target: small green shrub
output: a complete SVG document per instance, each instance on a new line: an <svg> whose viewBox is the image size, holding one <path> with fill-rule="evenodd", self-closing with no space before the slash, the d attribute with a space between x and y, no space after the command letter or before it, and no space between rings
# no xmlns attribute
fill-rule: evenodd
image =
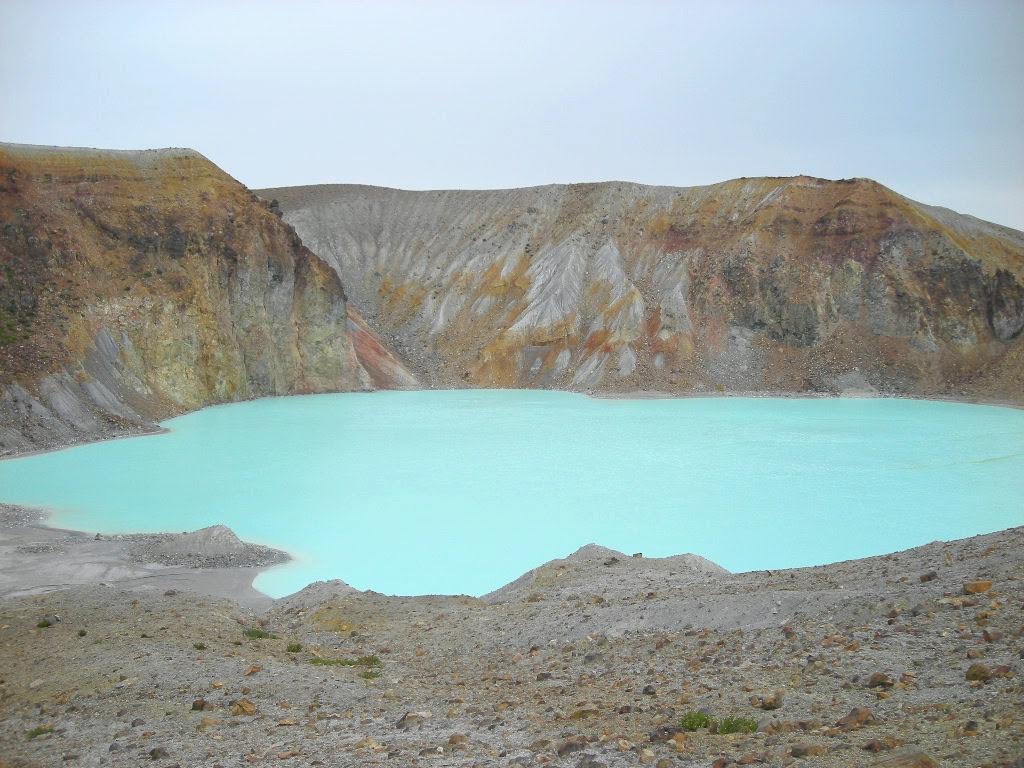
<svg viewBox="0 0 1024 768"><path fill-rule="evenodd" d="M277 639L277 636L265 630L257 628L252 628L244 631L245 636L251 639Z"/></svg>
<svg viewBox="0 0 1024 768"><path fill-rule="evenodd" d="M51 621L44 619L37 622L37 628L46 628L52 626Z"/></svg>
<svg viewBox="0 0 1024 768"><path fill-rule="evenodd" d="M382 666L382 661L377 655L373 655L359 657L356 663L361 666L372 667Z"/></svg>
<svg viewBox="0 0 1024 768"><path fill-rule="evenodd" d="M751 718L741 717L726 717L718 723L717 733L721 734L744 733L754 733L757 729L757 722Z"/></svg>
<svg viewBox="0 0 1024 768"><path fill-rule="evenodd" d="M712 720L706 713L702 712L691 711L686 713L680 722L680 726L683 730L690 731L695 731L704 728L710 727Z"/></svg>
<svg viewBox="0 0 1024 768"><path fill-rule="evenodd" d="M298 643L289 643L286 649L287 653L299 653L302 649L302 645Z"/></svg>
<svg viewBox="0 0 1024 768"><path fill-rule="evenodd" d="M366 679L375 679L380 677L382 673L378 670L372 669L365 669L359 673L359 677Z"/></svg>
<svg viewBox="0 0 1024 768"><path fill-rule="evenodd" d="M53 732L53 726L49 725L42 725L34 728L27 732L27 738L31 740L39 736Z"/></svg>
<svg viewBox="0 0 1024 768"><path fill-rule="evenodd" d="M356 660L350 659L331 659L319 657L315 657L310 660L311 664L318 666L338 666L353 667L357 664Z"/></svg>
<svg viewBox="0 0 1024 768"><path fill-rule="evenodd" d="M206 644L201 642L198 642L193 644L193 648L198 651L201 651L206 649L207 648Z"/></svg>
<svg viewBox="0 0 1024 768"><path fill-rule="evenodd" d="M87 633L85 629L79 629L77 633L79 637L85 637Z"/></svg>

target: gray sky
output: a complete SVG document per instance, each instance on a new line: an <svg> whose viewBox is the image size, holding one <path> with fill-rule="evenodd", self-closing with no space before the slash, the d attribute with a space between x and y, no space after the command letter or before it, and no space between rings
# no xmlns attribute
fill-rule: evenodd
<svg viewBox="0 0 1024 768"><path fill-rule="evenodd" d="M1024 1L681 2L522 1L346 2L84 2L0 0L0 141L124 148L187 146L198 149L250 187L333 182L358 182L409 188L478 188L617 179L685 186L741 176L809 174L826 177L869 176L910 197L1024 229Z"/></svg>

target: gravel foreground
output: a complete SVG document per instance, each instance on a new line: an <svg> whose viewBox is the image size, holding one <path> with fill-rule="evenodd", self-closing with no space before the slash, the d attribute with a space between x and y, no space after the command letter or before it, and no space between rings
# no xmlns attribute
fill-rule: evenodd
<svg viewBox="0 0 1024 768"><path fill-rule="evenodd" d="M450 596L401 598L354 590L341 582L318 583L282 600L242 603L209 589L219 570L242 575L232 583L242 597L257 569L278 557L239 542L225 529L111 545L102 556L127 563L123 579L108 566L97 578L18 585L10 582L11 558L34 557L36 571L84 556L94 538L39 527L30 513L8 509L0 533L9 581L0 595L0 767L33 766L527 766L547 764L583 768L623 766L1024 766L1024 589L1024 528L816 568L732 574L695 555L650 560L590 545L564 559L545 564L485 598ZM238 545L257 561L236 562Z"/></svg>

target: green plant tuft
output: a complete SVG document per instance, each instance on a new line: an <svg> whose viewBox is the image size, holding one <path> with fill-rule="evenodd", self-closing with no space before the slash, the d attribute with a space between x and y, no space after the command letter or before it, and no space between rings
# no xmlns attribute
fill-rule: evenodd
<svg viewBox="0 0 1024 768"><path fill-rule="evenodd" d="M298 643L289 643L286 649L287 653L299 653L302 649L302 645Z"/></svg>
<svg viewBox="0 0 1024 768"><path fill-rule="evenodd" d="M713 720L704 712L691 711L686 713L680 722L680 726L683 730L690 731L695 731L704 728L709 728Z"/></svg>
<svg viewBox="0 0 1024 768"><path fill-rule="evenodd" d="M198 642L193 644L193 648L196 650L201 651L206 649L207 648L206 644L201 642Z"/></svg>
<svg viewBox="0 0 1024 768"><path fill-rule="evenodd" d="M39 736L53 732L53 725L42 725L34 728L27 732L27 738L31 740Z"/></svg>
<svg viewBox="0 0 1024 768"><path fill-rule="evenodd" d="M372 669L366 669L359 672L359 677L370 680L371 679L375 679L380 677L382 673L378 670Z"/></svg>
<svg viewBox="0 0 1024 768"><path fill-rule="evenodd" d="M757 722L751 718L741 717L726 717L718 723L717 732L720 734L745 733L754 733L757 729Z"/></svg>
<svg viewBox="0 0 1024 768"><path fill-rule="evenodd" d="M252 628L244 631L245 636L251 639L277 639L277 636L265 630L257 628Z"/></svg>
<svg viewBox="0 0 1024 768"><path fill-rule="evenodd" d="M338 666L353 667L357 664L356 660L350 659L332 659L320 657L315 657L310 659L310 663L317 666Z"/></svg>
<svg viewBox="0 0 1024 768"><path fill-rule="evenodd" d="M45 619L43 619L36 624L37 628L46 628L52 626L51 622Z"/></svg>

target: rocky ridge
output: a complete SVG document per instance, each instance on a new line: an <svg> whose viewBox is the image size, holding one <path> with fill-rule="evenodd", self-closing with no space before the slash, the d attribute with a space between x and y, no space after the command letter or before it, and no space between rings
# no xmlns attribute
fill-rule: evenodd
<svg viewBox="0 0 1024 768"><path fill-rule="evenodd" d="M262 396L414 385L415 381L348 306L336 273L304 247L293 230L243 186L193 150L107 151L0 144L0 455L155 429L154 421L215 403Z"/></svg>
<svg viewBox="0 0 1024 768"><path fill-rule="evenodd" d="M739 179L703 187L671 188L616 182L483 191L408 191L350 185L331 185L260 190L259 194L278 205L304 242L337 270L355 306L430 386L538 387L593 391L845 393L1024 401L1024 233L914 202L868 179L834 181L803 177Z"/></svg>

